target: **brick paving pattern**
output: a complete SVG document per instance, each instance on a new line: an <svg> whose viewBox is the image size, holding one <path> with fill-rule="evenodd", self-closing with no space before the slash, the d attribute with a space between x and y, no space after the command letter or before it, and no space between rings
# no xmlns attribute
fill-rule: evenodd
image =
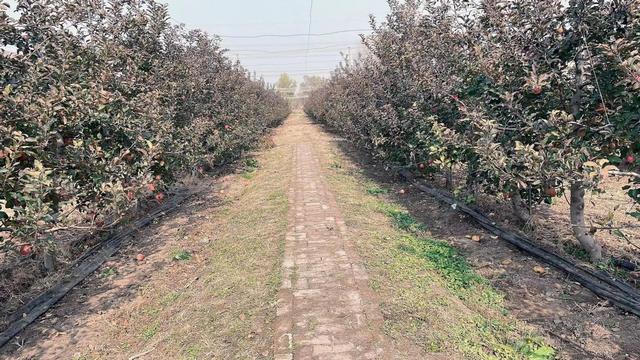
<svg viewBox="0 0 640 360"><path fill-rule="evenodd" d="M294 177L289 194L290 202L289 229L286 240L283 268L283 281L279 296L277 313L275 355L275 360L308 359L371 359L388 358L384 337L381 333L382 316L368 287L367 276L346 236L346 228L334 197L326 185L321 172L321 165L312 143L312 134L303 130L310 125L303 117L290 120L297 129L294 142L291 146L295 152Z"/></svg>

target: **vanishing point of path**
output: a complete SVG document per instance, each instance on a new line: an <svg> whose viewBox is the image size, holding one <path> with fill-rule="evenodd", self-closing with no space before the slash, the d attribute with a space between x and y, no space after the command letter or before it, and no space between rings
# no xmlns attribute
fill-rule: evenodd
<svg viewBox="0 0 640 360"><path fill-rule="evenodd" d="M288 121L283 131L294 154L293 175L289 191L290 207L288 231L286 236L282 284L278 300L276 330L275 360L302 359L370 359L389 357L388 343L382 334L382 317L377 304L368 287L368 277L353 248L346 237L346 228L337 204L323 177L321 164L313 144L314 136L318 130L303 115L293 115Z"/></svg>

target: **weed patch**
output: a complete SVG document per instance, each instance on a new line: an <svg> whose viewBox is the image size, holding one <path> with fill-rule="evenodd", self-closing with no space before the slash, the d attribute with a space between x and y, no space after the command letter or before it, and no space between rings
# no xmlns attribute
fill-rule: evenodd
<svg viewBox="0 0 640 360"><path fill-rule="evenodd" d="M172 260L177 261L187 261L191 259L193 255L189 252L185 250L177 250L173 252L172 252L171 256Z"/></svg>

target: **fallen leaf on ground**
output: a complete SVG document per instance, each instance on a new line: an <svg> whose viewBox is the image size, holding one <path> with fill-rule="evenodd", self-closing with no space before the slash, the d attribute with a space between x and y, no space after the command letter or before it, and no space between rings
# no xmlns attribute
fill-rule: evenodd
<svg viewBox="0 0 640 360"><path fill-rule="evenodd" d="M513 261L509 259L505 259L507 260L503 260L502 263L501 261L502 265L510 265L514 262Z"/></svg>
<svg viewBox="0 0 640 360"><path fill-rule="evenodd" d="M542 274L546 273L546 271L543 267L539 266L535 266L533 269L535 273Z"/></svg>

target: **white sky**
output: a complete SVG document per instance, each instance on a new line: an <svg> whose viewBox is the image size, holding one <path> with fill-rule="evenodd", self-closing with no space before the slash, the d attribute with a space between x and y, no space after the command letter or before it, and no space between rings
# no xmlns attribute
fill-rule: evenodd
<svg viewBox="0 0 640 360"><path fill-rule="evenodd" d="M267 34L304 34L308 33L311 0L234 0L230 1L210 0L164 0L169 6L170 13L175 22L186 24L190 28L199 28L213 34L224 36L241 36ZM360 45L358 31L325 36L312 37L309 44L310 52L306 60L307 36L281 38L271 37L248 39L223 37L223 46L229 50L229 56L240 60L244 66L270 82L275 82L281 72L287 72L299 82L304 75L326 75L337 66L342 59L341 52L355 54ZM323 33L355 29L369 29L369 15L373 14L380 22L388 12L387 0L314 0L311 33Z"/></svg>

